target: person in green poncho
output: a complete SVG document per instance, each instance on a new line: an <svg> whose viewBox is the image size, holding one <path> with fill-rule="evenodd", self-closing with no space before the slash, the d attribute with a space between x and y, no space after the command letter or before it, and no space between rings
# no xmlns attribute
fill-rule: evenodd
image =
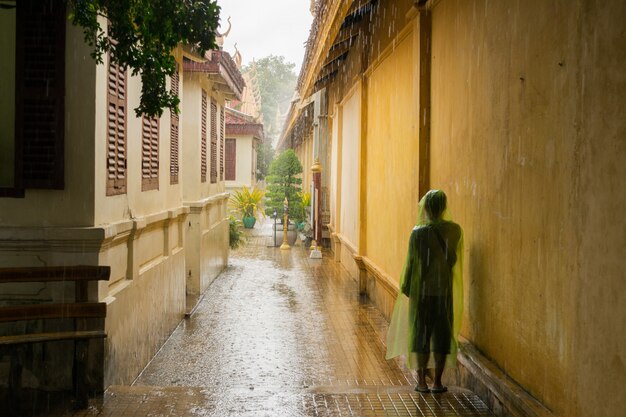
<svg viewBox="0 0 626 417"><path fill-rule="evenodd" d="M463 299L462 280L462 272L463 236L461 227L448 218L446 194L440 190L429 190L419 203L420 212L418 221L410 236L408 253L400 282L400 290L394 309L387 340L387 359L400 355L405 355L409 368L417 368L417 391L437 393L447 391L441 380L444 367L455 367ZM434 368L434 381L430 389L426 382L426 375Z"/></svg>

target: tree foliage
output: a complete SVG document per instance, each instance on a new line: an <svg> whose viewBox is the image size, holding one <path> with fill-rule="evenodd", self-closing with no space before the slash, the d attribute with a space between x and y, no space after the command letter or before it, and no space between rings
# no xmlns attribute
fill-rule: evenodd
<svg viewBox="0 0 626 417"><path fill-rule="evenodd" d="M294 70L296 64L286 62L284 56L277 56L271 55L255 61L257 75L257 79L261 96L261 109L263 116L265 134L273 141L280 133L282 126L277 125L276 118L278 111L282 113L286 112L294 93L297 80L297 76ZM245 67L244 72L248 70L251 67Z"/></svg>
<svg viewBox="0 0 626 417"><path fill-rule="evenodd" d="M268 185L266 208L266 212L272 213L274 208L281 217L283 213L283 203L286 196L289 203L289 217L295 220L302 220L302 202L299 193L302 180L299 176L303 171L303 168L295 153L291 148L282 153L272 161L267 179Z"/></svg>
<svg viewBox="0 0 626 417"><path fill-rule="evenodd" d="M260 143L257 148L257 179L262 180L266 177L269 171L269 167L274 157L275 150L272 145L271 141L267 140Z"/></svg>
<svg viewBox="0 0 626 417"><path fill-rule="evenodd" d="M174 74L176 64L171 52L180 43L191 45L197 48L201 55L208 50L216 48L215 37L219 22L220 8L214 0L69 0L70 18L73 24L83 27L86 42L93 47L92 57L99 63L103 63L103 55L110 52L112 59L121 66L130 68L133 75L141 74L142 90L140 104L135 110L137 115L145 114L153 116L160 116L166 107L178 112L179 98L166 89L166 77ZM107 31L101 27L99 17L105 17L109 22Z"/></svg>

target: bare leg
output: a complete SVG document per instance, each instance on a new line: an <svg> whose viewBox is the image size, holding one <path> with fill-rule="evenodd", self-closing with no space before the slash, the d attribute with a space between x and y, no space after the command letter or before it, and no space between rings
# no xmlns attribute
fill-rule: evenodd
<svg viewBox="0 0 626 417"><path fill-rule="evenodd" d="M443 386L441 380L445 365L446 358L446 354L440 354L434 353L435 363L435 377L433 382L433 388L442 388Z"/></svg>
<svg viewBox="0 0 626 417"><path fill-rule="evenodd" d="M427 371L426 367L428 362L429 354L417 354L418 364L417 374L418 384L418 388L426 390L429 388L426 382L426 377Z"/></svg>

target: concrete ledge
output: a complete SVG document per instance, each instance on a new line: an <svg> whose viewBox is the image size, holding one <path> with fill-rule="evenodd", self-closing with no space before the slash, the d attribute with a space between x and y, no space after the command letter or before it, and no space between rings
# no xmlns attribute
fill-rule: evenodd
<svg viewBox="0 0 626 417"><path fill-rule="evenodd" d="M198 213L202 211L205 207L220 202L225 199L229 199L230 193L228 192L225 192L218 194L196 201L184 201L183 204L193 213Z"/></svg>
<svg viewBox="0 0 626 417"><path fill-rule="evenodd" d="M460 385L473 391L486 403L496 416L501 417L554 417L553 413L509 377L494 363L480 353L477 348L464 338L460 338L460 344L458 356L458 362L460 366Z"/></svg>

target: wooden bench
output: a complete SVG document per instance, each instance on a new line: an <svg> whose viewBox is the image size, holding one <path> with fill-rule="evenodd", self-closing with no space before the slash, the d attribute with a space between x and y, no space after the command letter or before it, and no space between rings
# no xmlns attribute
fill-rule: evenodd
<svg viewBox="0 0 626 417"><path fill-rule="evenodd" d="M58 319L74 319L73 330L48 332L31 332L28 325L22 326L12 334L4 334L0 336L0 348L11 352L11 362L8 381L10 401L14 410L18 410L20 406L22 371L23 366L20 349L30 344L71 340L75 341L73 364L73 387L77 408L86 408L88 404L87 375L87 359L89 352L89 339L106 338L103 321L106 316L106 303L88 301L88 285L90 281L108 280L110 275L110 266L63 266L61 267L42 267L0 268L0 284L42 282L40 283L63 282L74 282L74 300L48 303L29 303L0 306L0 323ZM99 324L94 325L90 319L98 319Z"/></svg>

